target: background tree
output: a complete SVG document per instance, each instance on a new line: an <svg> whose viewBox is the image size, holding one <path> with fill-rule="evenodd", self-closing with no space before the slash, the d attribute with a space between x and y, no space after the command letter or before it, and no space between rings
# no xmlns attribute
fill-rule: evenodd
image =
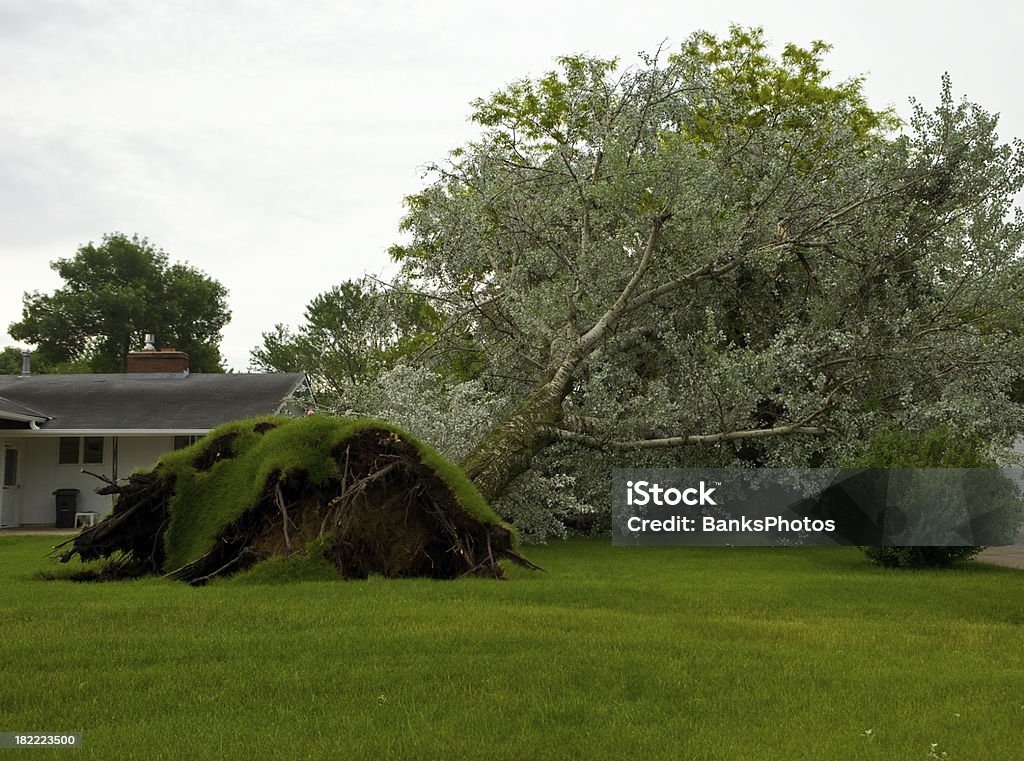
<svg viewBox="0 0 1024 761"><path fill-rule="evenodd" d="M421 294L383 284L371 278L346 281L315 297L305 308L304 322L296 330L280 323L263 336L263 343L250 352L250 367L260 371L283 372L307 371L322 404L330 408L351 408L354 399L371 390L361 388L361 384L376 385L377 378L400 362L418 360L436 340L435 331L443 324L440 315ZM444 363L444 373L461 378L473 373L465 364ZM437 366L440 361L437 351L429 353Z"/></svg>
<svg viewBox="0 0 1024 761"><path fill-rule="evenodd" d="M20 374L23 368L23 350L18 347L9 346L0 351L0 374L12 374L16 375ZM50 372L50 368L44 363L40 364L34 355L31 359L31 373L44 374Z"/></svg>
<svg viewBox="0 0 1024 761"><path fill-rule="evenodd" d="M50 265L66 283L52 294L25 293L22 320L11 324L8 331L15 338L37 346L33 358L59 372L125 372L127 352L141 348L145 333L155 333L159 346L169 346L189 354L194 372L223 372L219 350L220 332L230 319L226 290L220 283L186 264L170 264L166 253L150 244L147 239L115 233L104 236L100 245L90 243L79 248L74 258L57 260Z"/></svg>
<svg viewBox="0 0 1024 761"><path fill-rule="evenodd" d="M434 346L439 350L469 349L484 360L480 379L509 402L507 414L462 461L483 493L493 499L557 442L593 450L592 464L611 453L618 463L815 464L837 460L884 422L923 430L939 422L1001 443L1021 427L1021 409L1007 395L1011 380L1020 374L1021 341L1008 326L1019 323L1021 308L1021 223L1007 214L1024 181L1021 144L1000 145L992 116L976 105L955 101L947 78L935 111L917 106L902 129L891 114L868 108L858 79L831 85L822 61L827 45L787 46L777 59L768 55L761 31L734 28L727 40L696 34L674 56L653 55L621 73L614 62L583 56L563 58L559 70L535 80L522 80L475 104L474 120L484 129L479 139L453 152L447 164L432 167L433 182L409 200L404 227L413 241L392 251L406 280L417 285L447 319Z"/></svg>

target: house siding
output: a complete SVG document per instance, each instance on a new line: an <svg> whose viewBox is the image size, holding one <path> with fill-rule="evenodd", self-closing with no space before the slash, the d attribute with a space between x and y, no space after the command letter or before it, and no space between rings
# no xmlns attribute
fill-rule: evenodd
<svg viewBox="0 0 1024 761"><path fill-rule="evenodd" d="M112 497L96 494L95 490L103 484L94 477L81 472L83 468L108 477L113 476L113 436L103 436L103 463L91 464L58 464L59 436L0 436L0 446L6 443L19 447L20 475L20 488L17 496L19 504L14 526L53 526L56 522L56 499L53 492L58 489L78 489L77 510L81 512L96 512L102 516L112 509ZM118 452L117 475L123 479L135 469L152 467L160 457L173 449L173 435L133 436L118 436Z"/></svg>
<svg viewBox="0 0 1024 761"><path fill-rule="evenodd" d="M0 376L0 446L6 441L18 448L19 484L0 491L0 526L54 526L57 517L55 489L78 489L77 511L107 514L112 506L112 497L96 495L95 489L103 484L92 476L81 473L82 467L106 477L126 478L133 470L150 467L164 454L174 449L174 435L200 435L227 421L277 413L301 415L313 398L305 373L271 374L188 374L187 355L174 352L141 351L145 362L171 362L171 366L134 364L132 369L153 371L115 374ZM61 436L103 437L103 462L58 464L58 455ZM114 435L118 443L116 472L114 466Z"/></svg>

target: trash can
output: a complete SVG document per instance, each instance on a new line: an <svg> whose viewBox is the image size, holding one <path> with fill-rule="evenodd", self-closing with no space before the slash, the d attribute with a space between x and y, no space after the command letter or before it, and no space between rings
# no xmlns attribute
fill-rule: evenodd
<svg viewBox="0 0 1024 761"><path fill-rule="evenodd" d="M57 528L73 528L75 521L75 515L77 511L77 497L79 493L79 489L57 489L53 493L56 497L56 522L55 524Z"/></svg>

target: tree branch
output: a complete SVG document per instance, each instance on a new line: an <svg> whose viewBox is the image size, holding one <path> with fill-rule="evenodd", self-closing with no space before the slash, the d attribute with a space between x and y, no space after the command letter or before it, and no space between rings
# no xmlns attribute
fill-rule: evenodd
<svg viewBox="0 0 1024 761"><path fill-rule="evenodd" d="M666 213L652 219L650 232L641 258L632 276L617 298L615 302L581 338L578 345L581 356L585 356L589 349L603 337L610 326L616 322L625 310L636 289L648 270L658 243L661 228L670 215Z"/></svg>
<svg viewBox="0 0 1024 761"><path fill-rule="evenodd" d="M822 435L829 432L822 427L793 424L765 429L751 429L709 434L701 434L629 441L606 439L557 428L548 428L543 431L556 440L577 443L594 448L621 451L641 449L655 449L704 444L710 444L745 439L755 439L786 435Z"/></svg>

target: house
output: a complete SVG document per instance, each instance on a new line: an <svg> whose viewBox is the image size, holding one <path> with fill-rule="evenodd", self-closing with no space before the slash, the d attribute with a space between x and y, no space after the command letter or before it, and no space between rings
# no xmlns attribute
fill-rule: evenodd
<svg viewBox="0 0 1024 761"><path fill-rule="evenodd" d="M312 398L305 373L267 374L190 374L188 354L171 350L154 350L148 343L146 349L128 354L126 374L32 375L26 362L22 375L0 375L0 527L35 526L73 527L111 511L111 497L94 493L101 482L86 470L116 480L141 467L151 467L164 453L186 446L221 423L249 416L271 414L303 414Z"/></svg>

